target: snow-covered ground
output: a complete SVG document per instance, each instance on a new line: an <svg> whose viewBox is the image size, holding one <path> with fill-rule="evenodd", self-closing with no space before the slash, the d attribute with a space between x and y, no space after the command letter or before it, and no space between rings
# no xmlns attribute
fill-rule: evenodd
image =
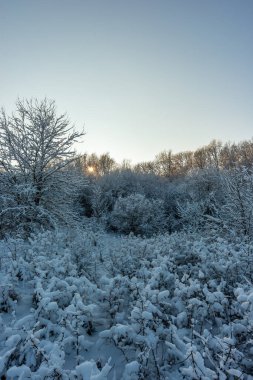
<svg viewBox="0 0 253 380"><path fill-rule="evenodd" d="M238 240L228 241L219 237L201 237L196 234L181 233L170 235L163 235L148 239L131 236L123 237L106 233L100 230L89 230L48 232L33 236L28 242L21 239L8 239L0 243L0 376L4 379L78 379L82 380L197 379L253 379L253 265L252 244Z"/></svg>

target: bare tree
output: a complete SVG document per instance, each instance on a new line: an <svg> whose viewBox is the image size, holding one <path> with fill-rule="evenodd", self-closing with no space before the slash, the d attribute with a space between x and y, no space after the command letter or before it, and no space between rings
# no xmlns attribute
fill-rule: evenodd
<svg viewBox="0 0 253 380"><path fill-rule="evenodd" d="M169 177L170 177L175 174L175 169L173 159L174 158L171 150L167 151L164 151L158 154L155 159L155 164L157 171L158 174L162 176Z"/></svg>

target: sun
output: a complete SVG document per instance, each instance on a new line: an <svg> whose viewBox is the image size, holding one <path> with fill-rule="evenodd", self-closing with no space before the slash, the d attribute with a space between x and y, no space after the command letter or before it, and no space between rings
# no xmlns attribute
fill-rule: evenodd
<svg viewBox="0 0 253 380"><path fill-rule="evenodd" d="M88 165L87 170L90 174L92 174L96 171L95 170L93 166L89 166Z"/></svg>

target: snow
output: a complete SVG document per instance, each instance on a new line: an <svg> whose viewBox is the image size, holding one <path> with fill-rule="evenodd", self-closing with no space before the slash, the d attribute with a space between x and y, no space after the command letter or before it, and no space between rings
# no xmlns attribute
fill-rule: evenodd
<svg viewBox="0 0 253 380"><path fill-rule="evenodd" d="M84 229L82 235L71 233L71 239L66 245L66 231L48 232L36 235L28 241L19 239L16 246L16 258L9 258L7 242L1 241L1 251L5 252L6 260L2 262L0 278L3 290L1 302L5 302L7 308L2 311L0 338L0 375L6 374L7 379L49 379L61 375L63 379L110 380L161 379L225 379L229 376L250 380L252 369L252 343L249 332L252 328L252 288L250 276L245 269L247 242L235 243L218 238L204 239L197 234L180 233L171 235L161 235L151 238L123 237L100 231L94 234ZM241 266L234 272L227 272L226 268L233 267L240 257ZM189 265L186 252L195 252L195 259ZM25 277L17 277L17 271L26 272ZM8 293L6 289L4 278L8 278ZM13 265L7 265L7 261L13 260ZM80 266L85 267L84 271L80 274ZM103 251L103 263L100 255Z"/></svg>

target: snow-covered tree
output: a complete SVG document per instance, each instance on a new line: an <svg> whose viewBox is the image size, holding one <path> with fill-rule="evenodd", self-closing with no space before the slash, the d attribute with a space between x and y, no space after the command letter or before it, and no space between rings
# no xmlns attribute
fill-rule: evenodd
<svg viewBox="0 0 253 380"><path fill-rule="evenodd" d="M18 100L16 104L16 111L9 117L2 108L0 119L0 186L5 190L1 193L0 208L1 216L5 224L12 223L16 217L18 224L31 222L38 217L41 221L46 219L48 224L56 209L55 203L61 199L68 200L59 192L68 193L74 182L73 175L67 169L68 164L75 159L75 153L72 147L74 142L83 135L83 132L74 131L65 114L57 115L55 101L31 99L22 101ZM48 213L49 209L52 214Z"/></svg>
<svg viewBox="0 0 253 380"><path fill-rule="evenodd" d="M252 236L253 230L253 206L252 208L253 200L253 177L251 172L250 172L246 168L242 169L236 169L232 171L228 171L223 174L223 186L225 197L225 204L221 211L221 215L223 219L225 225L227 229L232 229L239 233L241 233L244 235Z"/></svg>

